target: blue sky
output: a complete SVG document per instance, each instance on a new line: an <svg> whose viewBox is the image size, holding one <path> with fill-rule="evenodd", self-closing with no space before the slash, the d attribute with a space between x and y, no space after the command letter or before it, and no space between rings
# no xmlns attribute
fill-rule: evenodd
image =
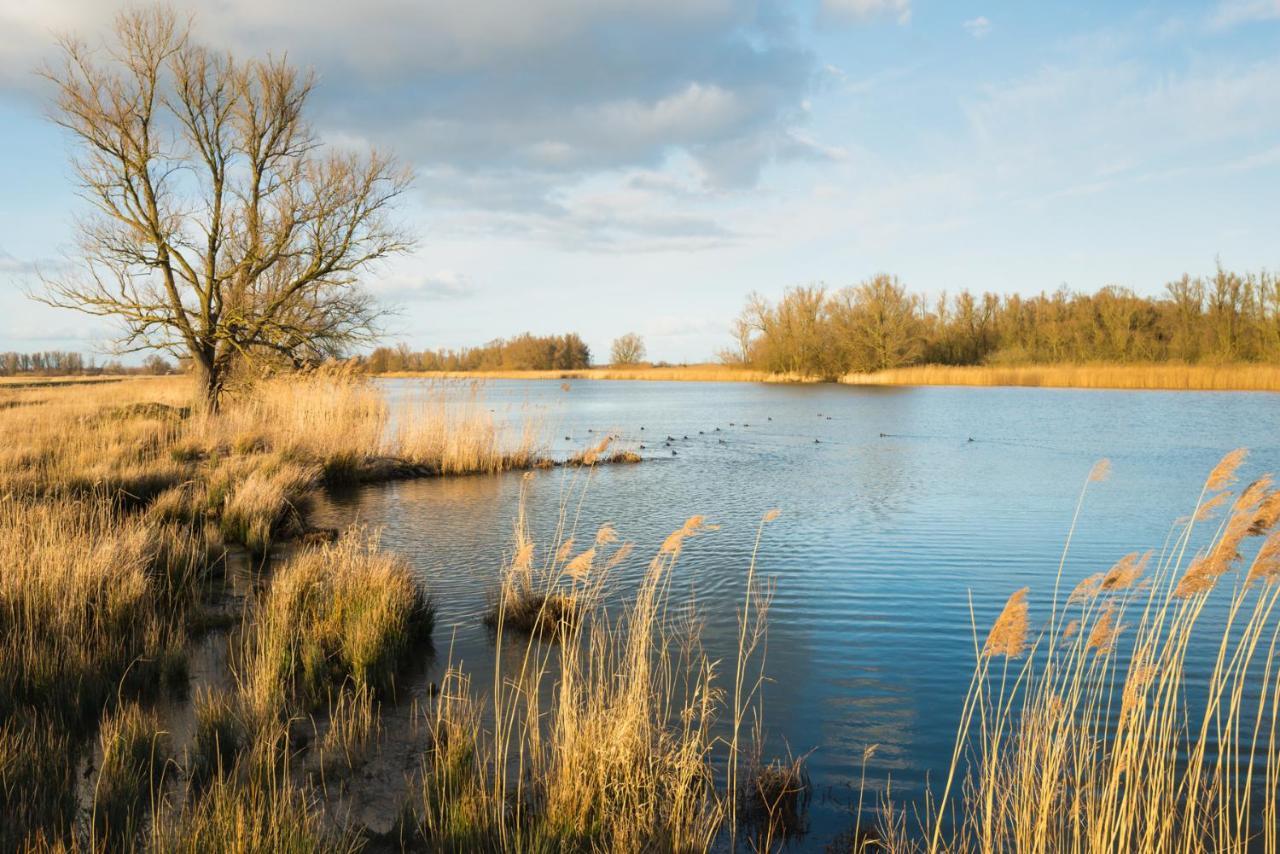
<svg viewBox="0 0 1280 854"><path fill-rule="evenodd" d="M652 358L700 361L727 343L726 327L752 289L773 297L792 284L844 285L886 270L927 295L964 288L1010 293L1122 284L1151 295L1180 274L1208 272L1217 257L1234 269L1280 266L1280 0L1142 4L817 0L807 3L736 0L370 0L361 4L323 0L181 0L201 40L247 55L282 50L320 75L311 118L331 145L389 147L415 166L419 180L401 215L422 239L416 252L373 272L367 283L397 313L387 335L416 347L461 346L516 332L580 331L601 355L615 335L634 329L646 337ZM74 253L73 222L79 209L62 134L42 117L47 91L31 71L50 51L54 33L70 29L93 41L106 32L113 9L99 0L0 0L0 349L107 351L111 329L102 322L33 304L24 295L34 271Z"/></svg>

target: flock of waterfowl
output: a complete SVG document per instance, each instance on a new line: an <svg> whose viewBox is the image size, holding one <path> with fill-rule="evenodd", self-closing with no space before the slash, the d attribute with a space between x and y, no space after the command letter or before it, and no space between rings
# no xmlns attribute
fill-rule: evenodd
<svg viewBox="0 0 1280 854"><path fill-rule="evenodd" d="M687 434L683 434L679 437L669 434L660 440L663 448L670 449L672 457L679 455L673 444L682 441L690 441L691 437ZM745 421L740 424L731 420L727 426L731 428L738 427L748 429L752 426ZM718 445L728 445L727 439L718 436L717 441ZM830 421L833 416L817 413L817 417ZM638 446L640 450L651 450L646 443L641 442ZM722 433L722 427L716 426L709 432L716 433ZM697 436L707 436L708 430L697 430ZM588 427L585 431L589 434L594 434L598 431ZM567 435L563 437L566 442L573 441L573 436ZM814 437L813 444L821 444L821 438ZM645 425L638 428L642 433L646 431ZM772 421L772 417L768 415L767 420ZM882 438L887 434L880 433Z"/></svg>

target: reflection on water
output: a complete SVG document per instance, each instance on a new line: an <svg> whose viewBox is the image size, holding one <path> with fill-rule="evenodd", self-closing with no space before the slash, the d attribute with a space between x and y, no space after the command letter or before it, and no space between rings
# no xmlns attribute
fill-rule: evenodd
<svg viewBox="0 0 1280 854"><path fill-rule="evenodd" d="M775 506L783 515L766 530L759 567L778 581L770 618L765 711L773 748L810 756L815 791L812 844L844 828L849 789L857 786L864 747L879 744L866 776L879 787L891 779L896 797L918 797L927 775L944 773L974 655L969 603L984 630L1014 589L1029 584L1033 613L1045 607L1080 487L1096 459L1110 457L1115 474L1090 494L1064 574L1072 583L1130 551L1161 548L1170 523L1192 507L1204 476L1226 449L1250 446L1252 472L1280 466L1280 396L1242 393L1178 393L1019 389L893 388L575 381L566 393L557 382L494 381L483 392L498 418L515 420L536 413L555 453L580 448L611 429L645 447L645 465L605 467L590 474L569 470L539 472L529 485L530 520L542 543L548 540L565 497L586 488L585 500L573 506L581 533L610 521L638 549L613 582L624 593L665 536L692 514L704 514L721 529L688 542L675 582L691 592L704 621L708 654L728 660L736 648L736 613L760 516ZM475 672L475 686L491 685L492 641L481 621L510 540L521 474L392 483L331 496L317 506L315 523L335 526L357 521L382 527L384 545L407 556L440 605L436 649ZM416 381L395 380L384 385L392 399L415 395Z"/></svg>

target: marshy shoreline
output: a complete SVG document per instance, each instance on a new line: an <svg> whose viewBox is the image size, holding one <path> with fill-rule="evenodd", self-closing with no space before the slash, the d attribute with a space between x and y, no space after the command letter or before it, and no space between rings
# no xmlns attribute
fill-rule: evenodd
<svg viewBox="0 0 1280 854"><path fill-rule="evenodd" d="M869 373L850 373L834 381L794 374L782 374L718 364L667 366L605 367L582 369L393 372L374 374L379 377L454 380L476 380L493 379L570 381L574 380L778 383L814 383L833 382L846 385L1020 387L1171 391L1253 391L1280 392L1280 365L1249 363L1215 365L1154 362L1137 364L1112 363L982 366L919 365Z"/></svg>
<svg viewBox="0 0 1280 854"><path fill-rule="evenodd" d="M0 390L0 629L0 813L17 818L0 827L0 850L329 851L775 850L804 837L813 790L804 759L764 752L766 640L774 584L754 558L778 510L762 513L736 608L736 653L710 660L697 619L678 618L686 588L679 563L687 543L717 526L695 514L658 543L632 544L612 523L581 531L575 517L596 464L634 461L634 452L607 436L555 464L542 452L536 425L504 425L465 382L394 404L365 376L324 373L270 378L234 391L217 414L192 409L188 381L147 379L93 388ZM863 788L876 746L847 759L860 777L843 832L828 850L896 852L1140 847L1149 850L1280 849L1276 809L1280 803L1280 687L1273 683L1280 593L1280 492L1267 474L1249 479L1244 450L1220 461L1159 554L1131 554L1083 581L1059 577L1051 590L1015 590L992 627L974 625L974 673L960 713L953 755L931 759L940 775L922 803L895 803L889 790ZM330 486L386 479L386 459L425 477L509 472L523 479L492 611L476 618L492 629L493 683L482 686L452 661L428 679L424 662L441 661L434 594L374 529L349 518L340 530L309 529L310 498ZM536 536L527 522L523 488L547 465L565 466L565 489L555 530ZM1204 686L1186 674L1187 650L1198 636L1220 652ZM1104 461L1085 474L1077 510L1110 469ZM1201 616L1213 596L1231 613L1224 629ZM620 597L612 582L624 571L637 581Z"/></svg>

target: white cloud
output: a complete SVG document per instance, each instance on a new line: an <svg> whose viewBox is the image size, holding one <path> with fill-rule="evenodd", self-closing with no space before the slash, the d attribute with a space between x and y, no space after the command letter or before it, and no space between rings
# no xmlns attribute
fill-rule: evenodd
<svg viewBox="0 0 1280 854"><path fill-rule="evenodd" d="M1280 20L1280 0L1221 0L1210 19L1212 27L1223 29L1249 22Z"/></svg>
<svg viewBox="0 0 1280 854"><path fill-rule="evenodd" d="M369 286L372 294L388 302L409 301L431 301L460 299L473 295L475 291L474 282L466 275L454 270L447 269L430 272L421 272L405 269L412 264L412 260L399 262L396 269L384 275L373 275Z"/></svg>
<svg viewBox="0 0 1280 854"><path fill-rule="evenodd" d="M418 168L427 206L467 212L473 224L488 216L492 229L516 219L555 242L580 241L590 222L602 224L606 244L638 229L663 234L686 226L698 242L717 229L701 215L640 215L616 210L605 216L565 206L563 195L595 175L661 169L674 158L695 160L701 180L715 188L751 188L771 163L828 157L835 149L803 130L810 117L804 103L818 84L817 59L801 41L796 9L786 0L480 0L373 0L357 5L341 0L225 0L213 6L199 0L172 0L180 14L193 13L196 39L246 56L286 52L295 64L314 67L320 75L310 114L324 138L335 143L388 148ZM0 0L0 91L32 93L41 82L29 71L53 52L53 32L71 30L95 44L108 33L113 2L62 0L56 3L5 3ZM910 11L907 0L882 0L887 11L905 20Z"/></svg>
<svg viewBox="0 0 1280 854"><path fill-rule="evenodd" d="M975 18L964 21L962 25L967 32L976 39L980 39L989 34L992 25L989 19L984 16L980 16Z"/></svg>
<svg viewBox="0 0 1280 854"><path fill-rule="evenodd" d="M893 17L901 26L910 23L912 12L911 0L822 0L821 7L824 14L835 19L852 20L867 20L880 17Z"/></svg>
<svg viewBox="0 0 1280 854"><path fill-rule="evenodd" d="M198 0L174 0L180 14L193 13L196 39L246 55L287 52L292 61L320 72L312 116L328 137L365 137L423 165L448 164L466 170L513 167L562 172L589 172L601 168L658 164L670 149L741 143L756 156L735 179L750 182L779 150L769 143L805 118L802 104L813 84L814 56L796 40L793 11L777 0L488 0L459 4L450 0L372 0L358 5L332 0L225 0L215 9ZM111 2L65 0L55 4L0 4L0 88L28 90L40 83L30 70L54 54L53 33L70 30L96 44L108 33Z"/></svg>

